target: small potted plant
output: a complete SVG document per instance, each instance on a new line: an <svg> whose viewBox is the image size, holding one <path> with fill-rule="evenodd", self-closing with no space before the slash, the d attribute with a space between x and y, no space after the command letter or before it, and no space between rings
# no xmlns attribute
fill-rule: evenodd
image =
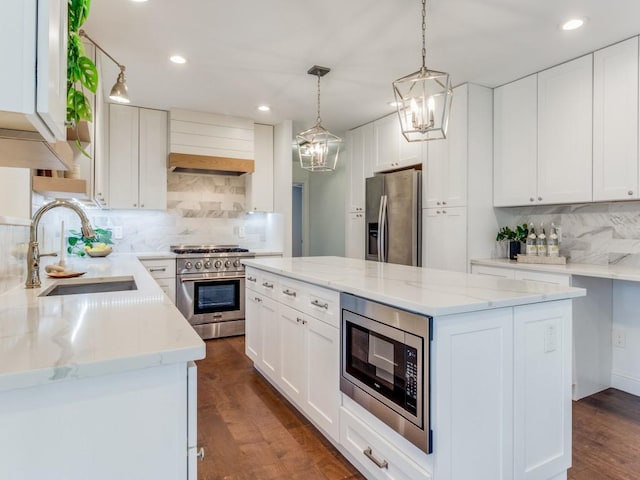
<svg viewBox="0 0 640 480"><path fill-rule="evenodd" d="M507 226L501 228L498 232L496 239L496 241L509 241L508 256L511 259L516 259L521 250L521 244L527 241L526 240L528 235L528 228L527 224L517 225L514 230Z"/></svg>
<svg viewBox="0 0 640 480"><path fill-rule="evenodd" d="M93 238L84 237L81 232L74 230L69 230L70 234L67 240L68 245L67 250L67 254L76 255L81 257L85 256L87 249L92 249L98 246L106 246L114 244L111 239L112 235L112 231L100 228L94 229L95 235ZM109 253L111 250L109 247Z"/></svg>

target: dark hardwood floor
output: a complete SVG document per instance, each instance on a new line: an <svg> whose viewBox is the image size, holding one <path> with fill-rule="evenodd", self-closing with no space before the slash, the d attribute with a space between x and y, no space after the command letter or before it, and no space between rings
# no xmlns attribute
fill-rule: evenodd
<svg viewBox="0 0 640 480"><path fill-rule="evenodd" d="M198 362L198 439L206 454L204 461L199 464L199 480L274 480L278 479L329 480L354 480L363 478L322 435L259 375L253 369L251 361L244 355L244 336L207 341L207 359ZM640 398L614 389L610 389L573 403L573 466L569 471L568 480L640 480Z"/></svg>
<svg viewBox="0 0 640 480"><path fill-rule="evenodd" d="M268 384L253 368L252 363L244 354L244 336L207 341L207 359L198 362L198 445L205 448L205 460L199 463L198 480L274 480L278 479L305 480L354 480L363 478L318 431Z"/></svg>

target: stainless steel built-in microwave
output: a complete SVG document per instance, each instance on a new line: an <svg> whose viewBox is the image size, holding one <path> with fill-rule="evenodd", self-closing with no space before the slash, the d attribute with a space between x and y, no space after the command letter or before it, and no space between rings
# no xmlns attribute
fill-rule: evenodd
<svg viewBox="0 0 640 480"><path fill-rule="evenodd" d="M429 317L398 309L353 295L341 293L341 373L340 390L425 452L431 453L432 447L430 424L430 344L432 321Z"/></svg>

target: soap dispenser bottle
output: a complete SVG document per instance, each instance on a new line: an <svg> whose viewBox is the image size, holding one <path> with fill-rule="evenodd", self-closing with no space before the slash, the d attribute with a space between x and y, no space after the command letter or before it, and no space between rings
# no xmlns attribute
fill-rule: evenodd
<svg viewBox="0 0 640 480"><path fill-rule="evenodd" d="M531 222L528 229L529 231L526 242L526 255L530 256L534 256L538 254L537 249L537 238L534 227L533 222Z"/></svg>
<svg viewBox="0 0 640 480"><path fill-rule="evenodd" d="M537 241L537 246L538 256L547 256L547 241L543 223L541 223L540 228L540 233L538 234Z"/></svg>

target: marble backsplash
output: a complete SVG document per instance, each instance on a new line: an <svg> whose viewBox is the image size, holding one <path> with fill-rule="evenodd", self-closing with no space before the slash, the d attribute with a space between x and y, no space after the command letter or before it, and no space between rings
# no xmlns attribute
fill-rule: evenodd
<svg viewBox="0 0 640 480"><path fill-rule="evenodd" d="M25 226L0 224L0 294L23 283L25 279L26 265L26 254L29 237L29 227Z"/></svg>
<svg viewBox="0 0 640 480"><path fill-rule="evenodd" d="M547 234L552 221L562 229L562 242L560 246L561 255L567 256L571 262L605 265L612 264L640 267L640 202L621 202L617 203L507 208L495 208L499 226L508 225L512 227L519 224L533 222L537 231L544 222Z"/></svg>
<svg viewBox="0 0 640 480"><path fill-rule="evenodd" d="M180 174L168 173L167 210L109 210L87 209L87 213L94 226L114 230L119 226L122 230L122 239L114 239L116 252L167 252L170 245L183 243L194 244L238 244L251 250L272 251L283 251L283 215L272 213L258 213L250 214L245 211L245 179L241 176ZM41 243L46 249L60 249L60 224L63 219L67 228L78 230L81 224L75 214L65 209L54 209L42 218ZM41 198L36 202L35 208L42 202Z"/></svg>

